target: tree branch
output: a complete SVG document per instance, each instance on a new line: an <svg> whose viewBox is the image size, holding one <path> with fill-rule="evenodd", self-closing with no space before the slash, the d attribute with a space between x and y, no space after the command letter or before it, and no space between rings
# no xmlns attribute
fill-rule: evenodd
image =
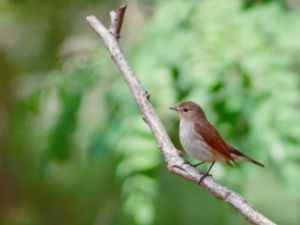
<svg viewBox="0 0 300 225"><path fill-rule="evenodd" d="M121 49L118 42L120 32L123 18L126 7L122 6L117 12L119 13L111 12L111 27L109 31L95 16L91 15L86 18L89 24L103 41L105 45L128 85L140 109L144 119L150 128L156 140L160 150L164 156L167 167L171 172L184 178L194 182L205 189L216 197L232 205L249 223L257 225L272 225L276 224L267 218L250 205L237 193L218 183L210 177L206 177L199 185L199 181L203 175L201 172L184 161L179 152L172 143L167 133L165 128L156 113L149 99L149 95L130 66Z"/></svg>

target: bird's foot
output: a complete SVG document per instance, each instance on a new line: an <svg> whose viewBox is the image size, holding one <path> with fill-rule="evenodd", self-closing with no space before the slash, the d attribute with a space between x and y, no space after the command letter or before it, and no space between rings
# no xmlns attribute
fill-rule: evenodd
<svg viewBox="0 0 300 225"><path fill-rule="evenodd" d="M206 172L207 173L201 173L202 176L201 177L198 182L198 184L201 184L205 178L211 176L212 178L212 175Z"/></svg>

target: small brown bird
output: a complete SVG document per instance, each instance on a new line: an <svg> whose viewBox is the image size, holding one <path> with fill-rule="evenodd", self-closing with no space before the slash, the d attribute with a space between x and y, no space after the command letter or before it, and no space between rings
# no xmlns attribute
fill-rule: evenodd
<svg viewBox="0 0 300 225"><path fill-rule="evenodd" d="M175 110L178 114L180 118L180 141L184 149L188 154L201 161L201 162L193 166L197 166L206 162L212 162L208 170L201 179L200 182L208 175L213 166L216 161L220 161L228 163L228 164L235 163L236 160L243 160L251 162L259 166L264 167L264 165L248 157L232 146L225 141L214 127L214 126L210 124L206 117L204 112L200 106L195 103L191 101L186 101L174 107L170 107L170 109Z"/></svg>

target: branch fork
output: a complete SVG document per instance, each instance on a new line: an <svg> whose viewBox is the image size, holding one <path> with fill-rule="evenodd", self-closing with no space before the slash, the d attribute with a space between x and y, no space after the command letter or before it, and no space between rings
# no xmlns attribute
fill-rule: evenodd
<svg viewBox="0 0 300 225"><path fill-rule="evenodd" d="M121 39L120 38L120 33L122 26L125 13L127 6L128 5L124 4L120 6L117 12L115 11L111 11L110 14L111 21L111 25L109 29L109 30L115 38L117 40Z"/></svg>
<svg viewBox="0 0 300 225"><path fill-rule="evenodd" d="M129 64L119 44L120 34L127 5L121 5L117 11L110 11L111 23L109 30L93 15L87 17L86 20L91 27L103 41L112 58L130 89L139 107L144 120L150 128L157 142L159 149L164 156L168 170L175 174L188 180L193 181L216 197L228 203L236 209L250 224L261 225L275 225L275 223L266 217L249 204L237 193L218 183L210 177L206 177L200 184L199 181L202 177L203 173L199 172L196 168L185 162L178 150L174 146L169 137L165 128L156 113L150 101L150 94L147 92Z"/></svg>

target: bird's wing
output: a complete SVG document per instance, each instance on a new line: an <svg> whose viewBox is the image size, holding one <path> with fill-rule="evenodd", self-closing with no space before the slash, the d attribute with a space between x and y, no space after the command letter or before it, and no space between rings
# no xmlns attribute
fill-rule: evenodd
<svg viewBox="0 0 300 225"><path fill-rule="evenodd" d="M213 149L218 153L222 155L230 161L234 161L234 159L230 153L231 153L227 143L224 140L215 128L207 121L202 121L204 122L198 123L196 121L194 129L197 135L203 138L206 143Z"/></svg>

